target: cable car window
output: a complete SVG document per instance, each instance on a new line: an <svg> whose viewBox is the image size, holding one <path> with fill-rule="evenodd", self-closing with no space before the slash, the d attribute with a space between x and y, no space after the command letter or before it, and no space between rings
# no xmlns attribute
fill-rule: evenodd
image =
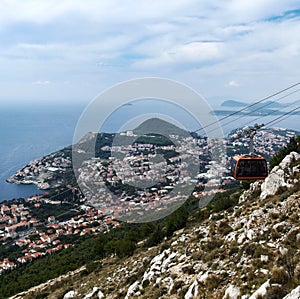
<svg viewBox="0 0 300 299"><path fill-rule="evenodd" d="M233 176L237 179L245 180L246 179L259 179L264 178L268 175L267 166L265 159L239 158L236 163L232 163L232 168L233 168L235 164L235 173L233 170Z"/></svg>
<svg viewBox="0 0 300 299"><path fill-rule="evenodd" d="M231 159L231 175L234 176L236 166L236 162L237 163L235 159Z"/></svg>

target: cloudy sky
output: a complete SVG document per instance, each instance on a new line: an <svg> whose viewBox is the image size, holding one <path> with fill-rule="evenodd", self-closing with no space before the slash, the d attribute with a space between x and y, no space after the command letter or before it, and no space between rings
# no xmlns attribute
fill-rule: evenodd
<svg viewBox="0 0 300 299"><path fill-rule="evenodd" d="M173 79L188 85L208 99L235 99L252 101L300 81L300 4L298 0L216 0L212 1L204 0L153 0L149 1L121 0L0 0L0 101L79 101L88 102L106 88L122 81L142 77L161 77Z"/></svg>

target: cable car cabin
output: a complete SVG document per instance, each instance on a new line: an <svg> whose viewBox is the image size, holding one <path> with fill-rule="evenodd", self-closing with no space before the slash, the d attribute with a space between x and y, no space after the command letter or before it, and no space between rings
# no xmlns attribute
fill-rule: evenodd
<svg viewBox="0 0 300 299"><path fill-rule="evenodd" d="M238 156L234 156L232 159L231 166L231 172L233 177L237 180L257 180L264 179L268 176L267 163L265 159L261 156L239 155Z"/></svg>

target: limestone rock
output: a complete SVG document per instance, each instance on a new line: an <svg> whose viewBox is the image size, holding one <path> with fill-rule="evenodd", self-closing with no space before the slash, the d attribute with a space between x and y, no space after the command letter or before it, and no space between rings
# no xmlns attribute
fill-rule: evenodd
<svg viewBox="0 0 300 299"><path fill-rule="evenodd" d="M255 291L249 298L250 299L256 299L260 297L265 296L267 293L267 288L271 287L270 286L270 281L268 280L263 284L262 284L260 288Z"/></svg>
<svg viewBox="0 0 300 299"><path fill-rule="evenodd" d="M295 166L292 170L291 166L293 162L300 159L300 155L296 152L292 152L285 157L279 165L273 168L269 175L261 185L261 192L260 199L266 199L267 197L275 195L282 187L287 187L289 188L293 186L294 182L295 181L291 181L291 177L294 173L294 168L297 173L298 167L296 170Z"/></svg>
<svg viewBox="0 0 300 299"><path fill-rule="evenodd" d="M130 297L135 295L137 294L137 290L139 286L139 282L137 281L135 282L131 285L129 287L126 295L125 298L126 299L130 298Z"/></svg>
<svg viewBox="0 0 300 299"><path fill-rule="evenodd" d="M63 299L68 299L75 298L77 296L78 292L74 290L72 290L68 292L64 295Z"/></svg>
<svg viewBox="0 0 300 299"><path fill-rule="evenodd" d="M255 182L251 184L249 189L243 192L239 199L239 203L245 202L246 201L253 196L254 193L259 192L260 192L260 190L262 182L260 181L255 181Z"/></svg>
<svg viewBox="0 0 300 299"><path fill-rule="evenodd" d="M104 294L100 289L97 296L98 296L98 299L102 299L106 296Z"/></svg>
<svg viewBox="0 0 300 299"><path fill-rule="evenodd" d="M299 299L300 297L300 284L299 286L295 288L295 289L290 292L292 293L290 293L283 298L284 299Z"/></svg>
<svg viewBox="0 0 300 299"><path fill-rule="evenodd" d="M229 287L227 288L223 297L223 299L236 299L240 296L240 292L241 293L239 288L233 285L229 285Z"/></svg>
<svg viewBox="0 0 300 299"><path fill-rule="evenodd" d="M197 296L198 296L198 283L196 279L189 288L184 298L187 299L191 299Z"/></svg>
<svg viewBox="0 0 300 299"><path fill-rule="evenodd" d="M84 296L84 299L89 299L93 297L97 292L99 289L98 287L93 287L93 290Z"/></svg>

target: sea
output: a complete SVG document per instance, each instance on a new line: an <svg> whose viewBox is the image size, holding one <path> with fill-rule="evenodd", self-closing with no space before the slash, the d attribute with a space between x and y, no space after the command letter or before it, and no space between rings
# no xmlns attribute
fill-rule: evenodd
<svg viewBox="0 0 300 299"><path fill-rule="evenodd" d="M25 198L42 192L33 185L19 185L6 183L6 179L28 163L28 162L62 148L68 145L72 144L73 133L77 122L84 107L82 104L71 105L67 104L46 104L32 103L28 104L24 103L0 105L0 201L16 198Z"/></svg>
<svg viewBox="0 0 300 299"><path fill-rule="evenodd" d="M6 200L17 198L25 198L42 192L33 185L19 185L6 183L6 179L29 162L35 159L39 158L72 144L74 132L80 116L84 113L87 105L86 103L66 101L61 103L35 103L25 102L0 104L0 202ZM199 129L199 124L190 114L178 107L173 105L167 104L157 100L148 101L136 101L129 105L127 104L116 109L115 112L108 116L102 128L102 131L109 132L118 132L123 123L127 123L132 119L137 119L138 115L145 114L159 117L164 113L168 115L170 119L177 120L178 124L184 122L186 128L192 131ZM246 117L242 119L238 116L224 120L223 132L226 136L231 130L246 124L252 124L255 122L266 123L276 118L271 116L265 118L260 120L255 117ZM275 125L281 127L300 131L300 116L292 116Z"/></svg>

